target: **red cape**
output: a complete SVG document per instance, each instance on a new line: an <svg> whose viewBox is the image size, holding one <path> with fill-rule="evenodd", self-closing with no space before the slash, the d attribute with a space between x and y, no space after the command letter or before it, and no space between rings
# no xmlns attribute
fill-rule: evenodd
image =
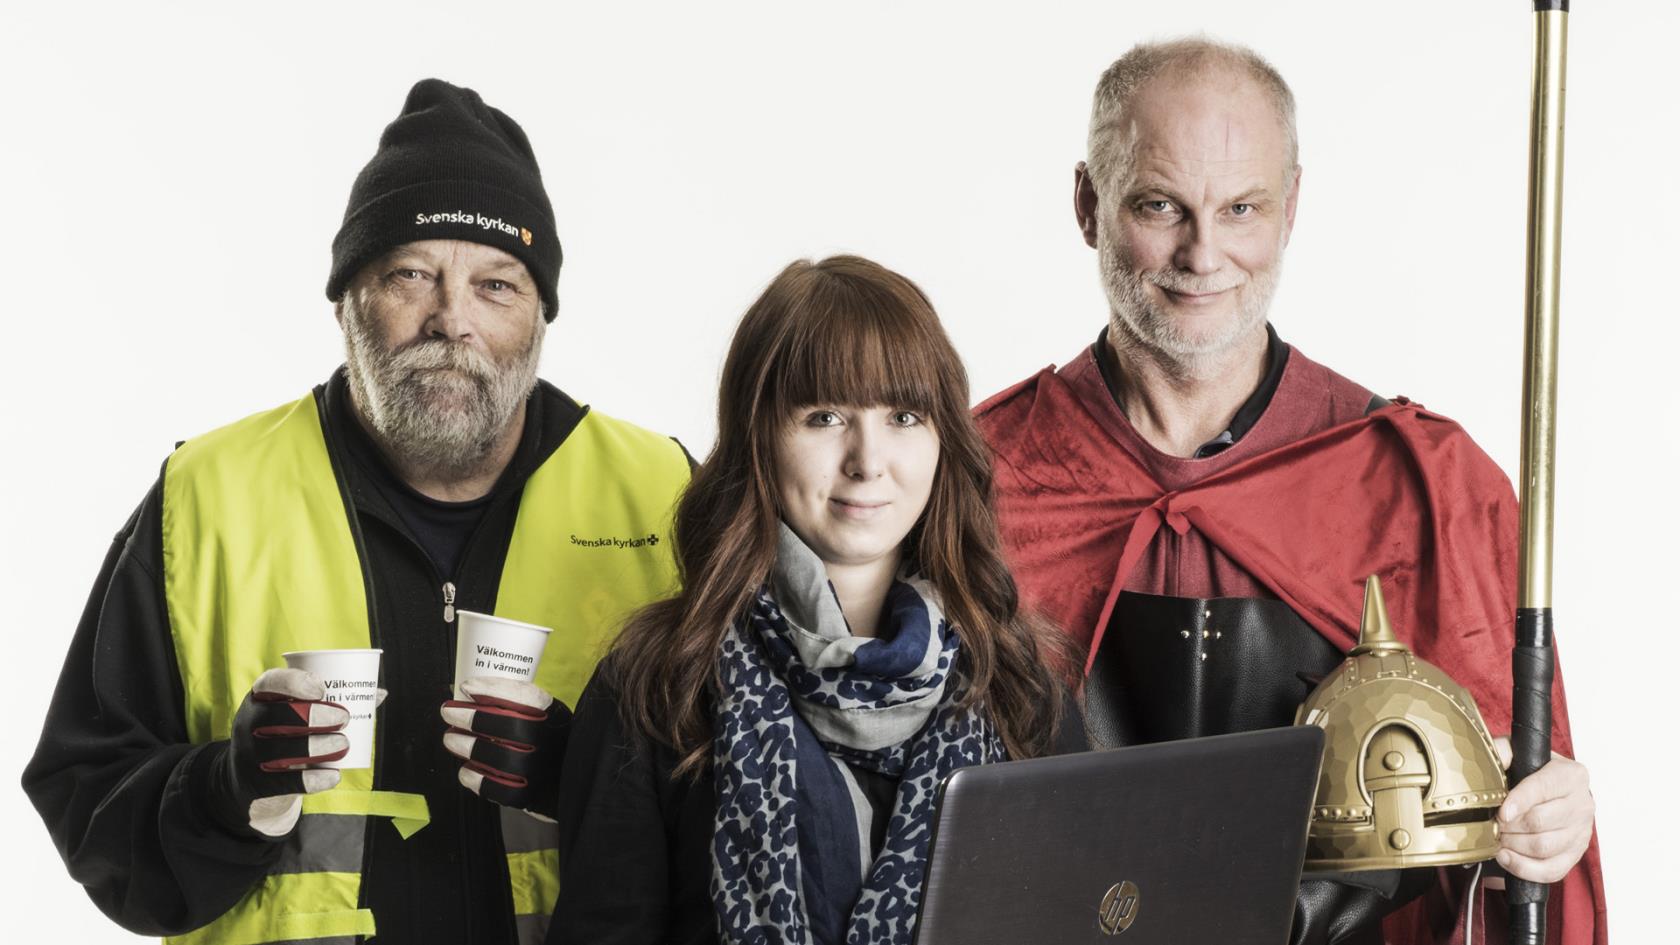
<svg viewBox="0 0 1680 945"><path fill-rule="evenodd" d="M977 409L996 454L996 489L1002 536L1025 601L1058 623L1094 656L1115 602L1143 553L1161 531L1198 532L1344 652L1356 643L1365 576L1380 575L1392 625L1418 656L1450 672L1472 695L1493 732L1509 731L1517 550L1517 505L1507 478L1454 421L1402 401L1239 463L1179 490L1167 491L1103 429L1064 379L1049 369ZM1581 863L1552 890L1548 939L1568 945L1602 945L1608 940L1596 835ZM1457 896L1445 889L1402 908L1384 923L1387 940L1414 944L1458 941ZM1561 669L1553 685L1553 750L1573 756Z"/></svg>

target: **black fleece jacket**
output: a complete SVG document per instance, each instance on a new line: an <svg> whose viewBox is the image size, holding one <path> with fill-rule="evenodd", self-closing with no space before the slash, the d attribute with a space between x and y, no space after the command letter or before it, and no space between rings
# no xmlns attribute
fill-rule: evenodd
<svg viewBox="0 0 1680 945"><path fill-rule="evenodd" d="M104 912L124 928L143 934L176 934L197 928L217 918L262 879L281 851L281 842L224 827L207 813L208 771L227 742L188 743L183 694L162 586L161 476L112 543L74 636L35 753L22 781L70 871ZM512 897L501 845L499 809L462 788L455 779L459 761L443 749L439 705L448 698L453 673L454 625L444 622L442 584L454 582L457 608L492 611L524 481L566 438L588 410L545 382L529 398L522 439L451 575L441 575L367 472L384 462L351 412L343 369L319 389L336 466L347 482L371 580L372 645L384 647L382 678L390 694L378 714L376 789L424 794L432 823L405 841L385 822L372 822L365 851L361 906L373 910L380 941L398 943L513 943Z"/></svg>
<svg viewBox="0 0 1680 945"><path fill-rule="evenodd" d="M709 768L697 776L676 776L680 758L674 749L653 741L625 725L614 670L615 658L609 653L579 698L569 738L560 789L561 891L545 945L712 945L720 940L710 890L716 799L715 779ZM862 767L848 764L874 811L872 849L880 851L897 794L898 780ZM1089 749L1079 705L1071 692L1061 691L1062 717L1048 754L1071 754Z"/></svg>

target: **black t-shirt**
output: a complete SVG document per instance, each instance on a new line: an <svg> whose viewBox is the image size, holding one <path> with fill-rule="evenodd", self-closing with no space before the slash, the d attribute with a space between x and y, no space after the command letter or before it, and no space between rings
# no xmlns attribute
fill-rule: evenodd
<svg viewBox="0 0 1680 945"><path fill-rule="evenodd" d="M420 545L443 579L453 580L467 542L479 525L497 492L494 487L482 497L462 502L454 502L435 499L416 491L396 474L373 439L359 423L347 424L350 452L359 467Z"/></svg>

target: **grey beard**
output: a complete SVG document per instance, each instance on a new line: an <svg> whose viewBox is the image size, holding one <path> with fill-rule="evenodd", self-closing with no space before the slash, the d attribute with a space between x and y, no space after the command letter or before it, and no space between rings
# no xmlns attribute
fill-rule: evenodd
<svg viewBox="0 0 1680 945"><path fill-rule="evenodd" d="M1097 235L1100 272L1111 312L1110 342L1122 346L1143 346L1178 377L1204 379L1219 369L1224 355L1266 320L1281 272L1282 246L1272 267L1255 274L1246 285L1237 288L1241 295L1238 317L1225 329L1213 335L1193 335L1184 331L1170 314L1155 306L1145 288L1150 285L1171 290L1214 291L1230 287L1228 277L1200 277L1172 269L1136 271L1125 263L1106 226L1099 226Z"/></svg>
<svg viewBox="0 0 1680 945"><path fill-rule="evenodd" d="M421 341L392 351L347 296L343 302L347 372L355 402L380 442L400 466L447 478L470 475L480 468L534 386L546 323L539 317L527 347L505 366L462 343L437 340Z"/></svg>

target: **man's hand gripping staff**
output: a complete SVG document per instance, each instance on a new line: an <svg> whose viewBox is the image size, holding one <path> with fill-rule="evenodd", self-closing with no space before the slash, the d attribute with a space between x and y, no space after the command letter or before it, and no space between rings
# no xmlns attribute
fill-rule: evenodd
<svg viewBox="0 0 1680 945"><path fill-rule="evenodd" d="M482 677L464 681L460 686L468 699L444 702L440 715L450 727L443 737L446 749L466 762L459 770L461 784L484 799L552 821L557 811L559 778L572 716L569 708L535 684L513 679Z"/></svg>
<svg viewBox="0 0 1680 945"><path fill-rule="evenodd" d="M209 763L211 811L224 825L236 830L248 829L269 837L280 837L291 831L301 812L302 796L337 786L341 774L337 769L308 767L344 758L350 745L342 731L351 716L346 708L325 700L325 686L319 678L301 669L275 668L260 675L236 712L229 739Z"/></svg>

